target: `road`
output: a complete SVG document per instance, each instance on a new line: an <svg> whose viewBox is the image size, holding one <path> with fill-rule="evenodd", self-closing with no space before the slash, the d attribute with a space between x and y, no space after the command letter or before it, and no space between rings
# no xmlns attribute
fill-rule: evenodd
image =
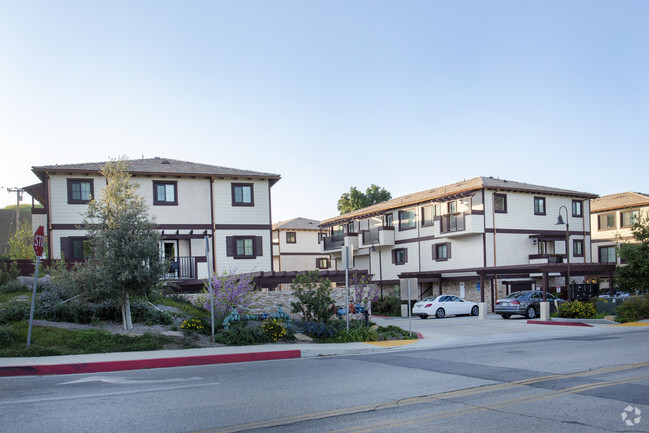
<svg viewBox="0 0 649 433"><path fill-rule="evenodd" d="M649 431L649 331L645 328L594 327L567 336L496 344L476 344L461 348L455 340L452 347L317 358L95 374L35 377L12 377L0 379L0 423L2 432L223 432L250 431L277 432L422 432L495 431L576 432Z"/></svg>

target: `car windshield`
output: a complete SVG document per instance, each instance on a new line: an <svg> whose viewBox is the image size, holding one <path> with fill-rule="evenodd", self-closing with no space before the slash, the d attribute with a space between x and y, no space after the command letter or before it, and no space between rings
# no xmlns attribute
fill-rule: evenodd
<svg viewBox="0 0 649 433"><path fill-rule="evenodd" d="M421 300L422 302L427 301L434 301L437 297L438 296L434 296L432 297L428 297Z"/></svg>

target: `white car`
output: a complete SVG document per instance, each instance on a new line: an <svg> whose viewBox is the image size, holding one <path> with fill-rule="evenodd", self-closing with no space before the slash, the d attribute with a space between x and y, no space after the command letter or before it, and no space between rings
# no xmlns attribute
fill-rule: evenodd
<svg viewBox="0 0 649 433"><path fill-rule="evenodd" d="M466 301L459 297L452 295L438 295L440 296L428 297L418 302L413 306L412 315L418 315L423 319L433 315L437 318L442 318L448 315L468 315L477 316L479 313L479 308L477 303Z"/></svg>

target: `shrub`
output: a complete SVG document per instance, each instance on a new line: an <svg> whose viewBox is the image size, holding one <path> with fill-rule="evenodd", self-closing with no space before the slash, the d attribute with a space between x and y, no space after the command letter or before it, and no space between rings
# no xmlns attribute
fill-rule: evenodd
<svg viewBox="0 0 649 433"><path fill-rule="evenodd" d="M16 280L5 283L0 286L0 293L27 293L31 292L31 289L23 284L17 280Z"/></svg>
<svg viewBox="0 0 649 433"><path fill-rule="evenodd" d="M314 271L296 275L292 282L293 294L297 301L291 301L292 313L301 313L304 321L316 321L325 322L329 320L333 313L331 307L333 303L331 296L332 291L331 284L331 280L320 278L318 271Z"/></svg>
<svg viewBox="0 0 649 433"><path fill-rule="evenodd" d="M15 281L19 277L20 273L18 269L16 261L10 261L0 260L0 285L3 285L9 282Z"/></svg>
<svg viewBox="0 0 649 433"><path fill-rule="evenodd" d="M261 328L249 327L244 323L236 323L228 329L224 329L215 334L215 342L227 345L244 345L261 344L267 342L266 336L259 330Z"/></svg>
<svg viewBox="0 0 649 433"><path fill-rule="evenodd" d="M333 337L327 340L329 342L341 343L356 342L375 341L379 340L379 335L377 331L369 327L360 326L360 327L350 328L349 332L345 329L340 331Z"/></svg>
<svg viewBox="0 0 649 433"><path fill-rule="evenodd" d="M10 325L0 325L0 347L6 347L15 342L19 337L19 333Z"/></svg>
<svg viewBox="0 0 649 433"><path fill-rule="evenodd" d="M322 322L308 321L309 322L304 322L299 325L298 328L301 332L315 339L324 339L333 337L337 333L336 329L328 324Z"/></svg>
<svg viewBox="0 0 649 433"><path fill-rule="evenodd" d="M592 303L588 302L575 301L573 302L566 302L559 305L557 312L557 316L563 318L576 318L587 319L593 317L597 312L596 306Z"/></svg>
<svg viewBox="0 0 649 433"><path fill-rule="evenodd" d="M267 339L268 339L272 342L275 342L284 337L287 333L286 327L280 322L276 318L266 320L262 323L261 328L265 334Z"/></svg>
<svg viewBox="0 0 649 433"><path fill-rule="evenodd" d="M181 325L180 324L180 329L187 332L192 333L196 332L206 334L208 327L201 319L197 318L191 318L183 321Z"/></svg>
<svg viewBox="0 0 649 433"><path fill-rule="evenodd" d="M616 308L617 317L617 321L621 323L633 322L644 319L649 318L649 295L645 295L645 296L629 299L625 301Z"/></svg>
<svg viewBox="0 0 649 433"><path fill-rule="evenodd" d="M214 310L215 316L224 318L227 317L234 307L240 313L248 308L252 302L252 297L254 289L253 274L229 274L225 271L221 274L217 274L213 276L211 282L207 283L208 288L204 289L204 294L199 298L205 308L208 312L212 309L210 293L213 292Z"/></svg>
<svg viewBox="0 0 649 433"><path fill-rule="evenodd" d="M6 324L23 320L28 319L31 306L29 301L22 301L12 300L0 306L0 324Z"/></svg>
<svg viewBox="0 0 649 433"><path fill-rule="evenodd" d="M372 313L375 315L396 316L401 317L401 302L399 298L395 296L386 296L382 299L378 299L372 303Z"/></svg>

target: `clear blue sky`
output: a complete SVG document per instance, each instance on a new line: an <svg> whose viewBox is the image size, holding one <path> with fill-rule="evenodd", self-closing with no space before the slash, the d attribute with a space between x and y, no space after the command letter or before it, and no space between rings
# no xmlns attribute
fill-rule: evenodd
<svg viewBox="0 0 649 433"><path fill-rule="evenodd" d="M300 216L319 220L335 216L337 199L353 185L363 190L373 182L389 190L395 197L477 176L490 176L605 195L625 191L649 192L648 148L649 120L649 0L379 1L332 0L320 1L163 1L64 1L0 0L0 187L36 184L32 165L104 161L124 154L132 158L159 156L281 174L283 179L273 187L273 222ZM0 190L0 206L15 203L15 196Z"/></svg>

